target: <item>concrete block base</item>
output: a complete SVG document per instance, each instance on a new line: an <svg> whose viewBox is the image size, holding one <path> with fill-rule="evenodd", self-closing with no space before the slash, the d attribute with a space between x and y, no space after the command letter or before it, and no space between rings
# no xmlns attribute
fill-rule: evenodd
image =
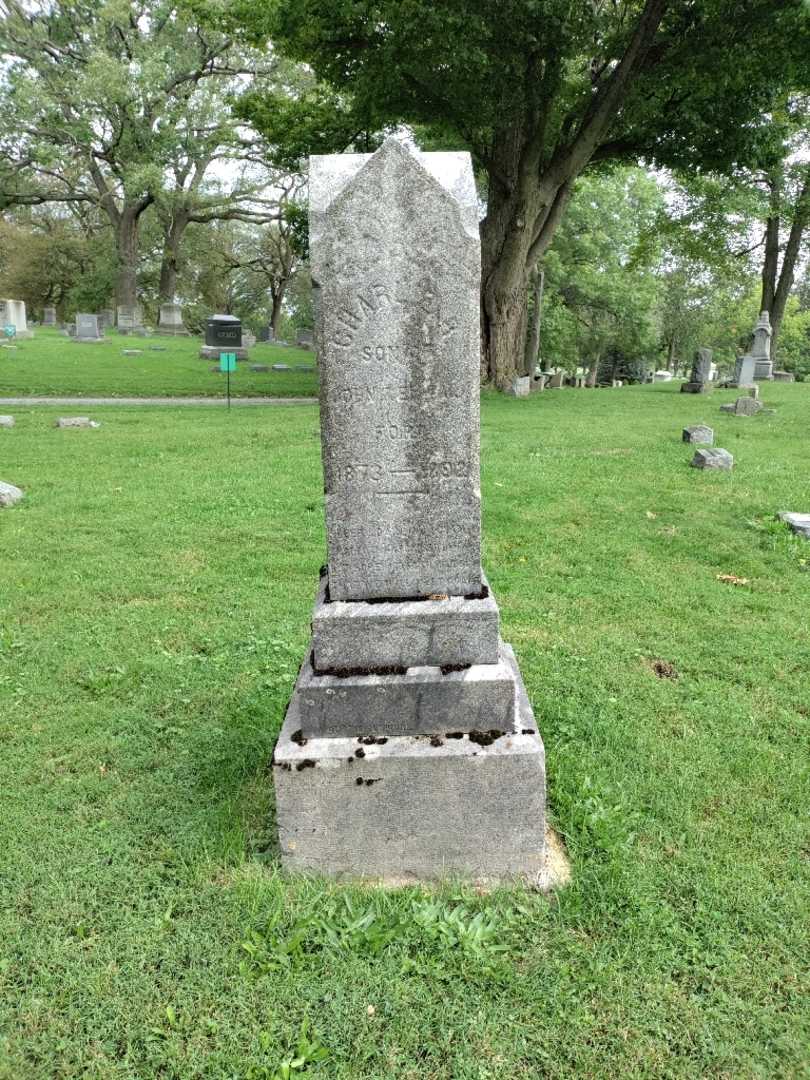
<svg viewBox="0 0 810 1080"><path fill-rule="evenodd" d="M215 347L207 346L203 345L200 350L199 357L206 360L219 360L221 352L235 353L237 360L247 360L249 357L249 352L247 348L243 347L233 347L229 346Z"/></svg>
<svg viewBox="0 0 810 1080"><path fill-rule="evenodd" d="M294 694L274 752L273 768L282 863L285 870L323 874L346 880L380 880L404 884L458 877L487 885L519 879L542 887L548 878L545 824L545 774L544 749L511 647L503 646L514 679L515 722L511 730L490 741L456 731L439 731L421 736L306 738L301 734L300 695Z"/></svg>
<svg viewBox="0 0 810 1080"><path fill-rule="evenodd" d="M399 668L497 663L499 652L499 611L485 578L482 599L470 599L455 595L441 600L396 601L391 602L327 601L328 576L323 574L312 619L314 664L318 673L362 669Z"/></svg>

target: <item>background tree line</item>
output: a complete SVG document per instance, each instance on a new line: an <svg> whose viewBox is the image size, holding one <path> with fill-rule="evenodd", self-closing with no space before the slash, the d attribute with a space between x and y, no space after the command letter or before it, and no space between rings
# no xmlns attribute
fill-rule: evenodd
<svg viewBox="0 0 810 1080"><path fill-rule="evenodd" d="M215 0L55 0L46 7L0 0L0 212L5 208L1 272L9 283L36 278L14 229L33 234L29 262L47 258L66 280L45 283L72 303L98 297L159 302L181 292L194 318L196 308L253 306L264 289L263 311L279 320L286 298L306 304L306 283L289 292L306 245L301 209L308 153L374 149L387 133L406 123L424 148L468 148L472 155L486 212L482 219L482 376L503 388L539 357L591 366L664 356L667 365L686 362L696 341L731 351L750 330L749 307L770 310L781 365L801 362L802 289L810 196L807 167L808 7L800 0L626 0L621 5L603 0L506 0L497 6L480 0ZM762 279L759 300L751 299L754 273ZM645 181L638 164L656 171Z"/></svg>

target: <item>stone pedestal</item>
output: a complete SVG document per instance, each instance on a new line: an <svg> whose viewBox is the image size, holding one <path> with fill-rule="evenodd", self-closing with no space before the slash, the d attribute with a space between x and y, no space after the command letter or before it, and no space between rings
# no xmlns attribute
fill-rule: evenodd
<svg viewBox="0 0 810 1080"><path fill-rule="evenodd" d="M179 304L170 303L172 304L162 304L160 307L157 331L158 335L173 336L189 336L189 332L185 327L182 320L182 310Z"/></svg>
<svg viewBox="0 0 810 1080"><path fill-rule="evenodd" d="M542 879L546 865L544 756L542 743L512 650L500 640L498 609L482 573L480 556L479 429L478 203L467 153L418 154L389 139L376 154L312 157L310 168L310 240L317 320L328 559L313 613L312 636L272 760L282 863L286 869L403 882L459 876L483 882Z"/></svg>
<svg viewBox="0 0 810 1080"><path fill-rule="evenodd" d="M91 343L103 341L103 333L99 323L99 316L93 313L78 313L75 318L75 332L72 336L72 340L77 343Z"/></svg>
<svg viewBox="0 0 810 1080"><path fill-rule="evenodd" d="M117 309L117 328L119 333L123 335L144 333L142 308L140 304L132 305L119 305Z"/></svg>
<svg viewBox="0 0 810 1080"><path fill-rule="evenodd" d="M28 328L25 301L10 299L0 299L0 336L4 326L15 326L15 332L14 337L18 339L28 339L33 338L34 332Z"/></svg>

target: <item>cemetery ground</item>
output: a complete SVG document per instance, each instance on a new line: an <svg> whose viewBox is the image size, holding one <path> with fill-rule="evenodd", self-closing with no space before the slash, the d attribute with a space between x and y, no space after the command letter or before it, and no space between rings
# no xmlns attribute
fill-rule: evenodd
<svg viewBox="0 0 810 1080"><path fill-rule="evenodd" d="M26 489L24 503L0 514L0 851L0 1078L273 1077L291 1074L346 1078L725 1077L807 1076L810 1033L808 775L810 546L772 519L780 509L808 510L808 386L766 385L762 397L776 412L743 419L718 412L734 391L694 397L660 384L619 390L545 392L522 402L484 395L482 432L484 565L501 604L504 637L514 644L548 751L549 813L573 860L573 882L553 898L511 888L484 895L461 885L387 892L281 877L272 816L271 750L303 651L324 543L317 410L97 409L98 431L54 430L55 409L15 410L17 427L0 433L1 477ZM687 466L695 448L680 443L683 425L707 421L736 460L732 473L702 473Z"/></svg>
<svg viewBox="0 0 810 1080"><path fill-rule="evenodd" d="M42 395L49 396L225 396L226 375L211 371L214 363L198 358L201 338L160 336L138 337L109 332L100 343L76 343L58 331L37 327L34 338L15 342L16 349L0 348L0 396ZM251 348L249 360L239 362L235 373L230 376L232 396L296 397L317 395L314 352L293 347L270 344L258 344ZM251 363L271 367L269 372L250 372ZM294 370L278 372L272 370L272 364L288 364ZM124 356L124 350L142 350L138 356ZM295 366L309 366L309 371L295 371Z"/></svg>

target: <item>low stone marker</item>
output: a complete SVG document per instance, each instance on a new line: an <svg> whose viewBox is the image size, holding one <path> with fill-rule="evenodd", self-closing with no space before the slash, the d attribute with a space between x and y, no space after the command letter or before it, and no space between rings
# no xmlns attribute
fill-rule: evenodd
<svg viewBox="0 0 810 1080"><path fill-rule="evenodd" d="M149 347L149 351L159 352L163 352L167 351L167 346L160 346L152 345Z"/></svg>
<svg viewBox="0 0 810 1080"><path fill-rule="evenodd" d="M55 427L60 428L100 428L100 422L94 421L87 417L59 417L55 423Z"/></svg>
<svg viewBox="0 0 810 1080"><path fill-rule="evenodd" d="M8 508L12 507L22 500L24 496L23 491L14 485L0 481L0 508Z"/></svg>
<svg viewBox="0 0 810 1080"><path fill-rule="evenodd" d="M135 356L142 355L143 350L137 349L122 349L122 355L127 356Z"/></svg>
<svg viewBox="0 0 810 1080"><path fill-rule="evenodd" d="M706 469L731 470L733 467L733 457L729 452L724 449L716 448L710 449L698 450L690 463L693 468Z"/></svg>
<svg viewBox="0 0 810 1080"><path fill-rule="evenodd" d="M549 882L545 832L545 774L543 746L512 649L500 639L497 608L481 569L479 437L479 204L468 153L417 153L389 138L374 155L313 156L310 160L310 244L313 279L318 290L316 344L320 358L322 455L324 467L328 564L313 614L313 634L272 758L281 859L285 869L353 878L415 882L459 876L484 883L521 879L545 888Z"/></svg>
<svg viewBox="0 0 810 1080"><path fill-rule="evenodd" d="M749 396L744 396L736 399L735 403L728 403L720 406L721 411L740 416L751 416L755 415L763 410L763 404L756 398Z"/></svg>
<svg viewBox="0 0 810 1080"><path fill-rule="evenodd" d="M260 373L266 373L270 370L268 365L260 364L253 364L249 366L251 372Z"/></svg>
<svg viewBox="0 0 810 1080"><path fill-rule="evenodd" d="M290 366L282 363L277 363L272 365L272 370L277 371L289 371L291 370Z"/></svg>
<svg viewBox="0 0 810 1080"><path fill-rule="evenodd" d="M15 427L15 417L8 415L0 415L0 428L5 428L9 429Z"/></svg>
<svg viewBox="0 0 810 1080"><path fill-rule="evenodd" d="M521 397L528 397L531 389L531 381L529 376L515 378L512 383L507 392L508 396Z"/></svg>
<svg viewBox="0 0 810 1080"><path fill-rule="evenodd" d="M782 521L789 525L792 531L806 539L810 540L810 514L806 514L791 512L780 512L777 516Z"/></svg>
<svg viewBox="0 0 810 1080"><path fill-rule="evenodd" d="M695 444L713 445L714 439L714 433L713 429L705 425L694 425L689 427L684 428L682 434L682 441L686 443Z"/></svg>
<svg viewBox="0 0 810 1080"><path fill-rule="evenodd" d="M773 372L773 377L774 381L795 383L795 374L792 372L778 370Z"/></svg>

